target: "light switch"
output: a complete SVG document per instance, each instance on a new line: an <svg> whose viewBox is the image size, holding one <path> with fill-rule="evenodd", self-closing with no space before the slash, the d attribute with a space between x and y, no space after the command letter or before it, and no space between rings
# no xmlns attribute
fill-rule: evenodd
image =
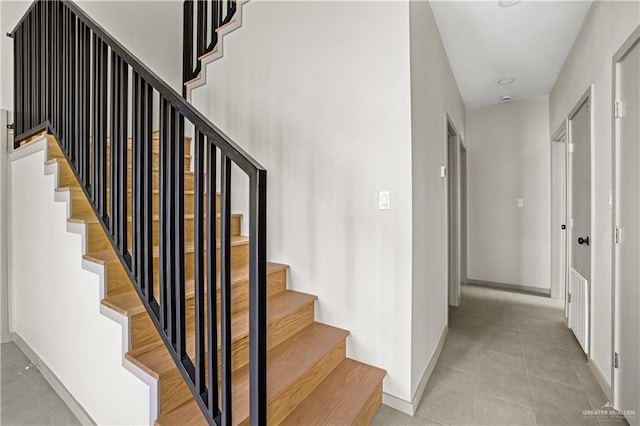
<svg viewBox="0 0 640 426"><path fill-rule="evenodd" d="M523 208L524 206L524 199L520 198L518 199L517 200L517 207L519 208Z"/></svg>
<svg viewBox="0 0 640 426"><path fill-rule="evenodd" d="M440 176L441 178L445 178L447 175L447 171L446 166L442 165L440 169Z"/></svg>
<svg viewBox="0 0 640 426"><path fill-rule="evenodd" d="M390 192L388 191L380 191L379 194L379 210L390 210Z"/></svg>

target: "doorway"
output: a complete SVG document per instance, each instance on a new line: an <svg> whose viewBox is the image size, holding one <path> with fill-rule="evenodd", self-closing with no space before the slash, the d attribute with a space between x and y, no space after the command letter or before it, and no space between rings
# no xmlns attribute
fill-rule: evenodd
<svg viewBox="0 0 640 426"><path fill-rule="evenodd" d="M566 285L568 273L567 262L567 164L566 123L554 134L551 144L551 227L551 297L555 299L566 300ZM568 313L565 305L565 320Z"/></svg>
<svg viewBox="0 0 640 426"><path fill-rule="evenodd" d="M446 204L448 237L448 305L453 306L460 306L460 285L466 278L466 184L462 184L462 175L466 183L466 151L462 149L460 137L457 131L451 122L447 119L446 165L447 200ZM465 268L461 266L464 260Z"/></svg>
<svg viewBox="0 0 640 426"><path fill-rule="evenodd" d="M575 335L585 353L590 354L591 303L592 235L592 159L591 150L592 138L591 87L580 100L570 114L568 122L569 158L568 189L568 234L567 239L569 268L568 287L568 325Z"/></svg>
<svg viewBox="0 0 640 426"><path fill-rule="evenodd" d="M640 162L640 126L637 119L640 114L640 85L638 79L640 72L640 26L614 57L614 121L613 125L614 137L614 219L613 280L614 290L613 323L614 349L613 376L614 405L624 412L634 410L636 416L640 413L640 366L637 361L640 357L640 336L638 332L640 295L638 280L640 273L640 203L640 172L637 167ZM627 419L633 424L638 421L636 417Z"/></svg>

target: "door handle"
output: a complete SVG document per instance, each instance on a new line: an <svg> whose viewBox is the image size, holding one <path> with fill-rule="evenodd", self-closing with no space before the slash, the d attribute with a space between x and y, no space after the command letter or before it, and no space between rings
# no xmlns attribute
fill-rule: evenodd
<svg viewBox="0 0 640 426"><path fill-rule="evenodd" d="M590 241L589 237L585 237L585 238L580 237L579 239L578 237L578 244L582 245L584 244L588 246L590 245Z"/></svg>

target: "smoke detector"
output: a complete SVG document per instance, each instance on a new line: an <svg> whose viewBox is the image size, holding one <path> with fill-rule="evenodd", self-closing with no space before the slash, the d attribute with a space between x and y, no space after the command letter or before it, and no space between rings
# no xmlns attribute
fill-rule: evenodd
<svg viewBox="0 0 640 426"><path fill-rule="evenodd" d="M505 95L500 98L501 102L506 103L506 102L510 102L512 100L512 96L510 95Z"/></svg>

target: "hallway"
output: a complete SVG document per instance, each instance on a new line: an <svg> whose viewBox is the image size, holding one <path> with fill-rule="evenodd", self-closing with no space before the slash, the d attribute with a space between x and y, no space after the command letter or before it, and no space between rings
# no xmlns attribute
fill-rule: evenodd
<svg viewBox="0 0 640 426"><path fill-rule="evenodd" d="M608 402L591 371L577 341L564 324L562 303L553 299L474 286L463 286L461 306L449 310L449 330L443 349L414 418L383 405L374 419L374 425L429 425L433 424L540 425L627 424L609 416L591 416L583 414L584 410L598 410Z"/></svg>

